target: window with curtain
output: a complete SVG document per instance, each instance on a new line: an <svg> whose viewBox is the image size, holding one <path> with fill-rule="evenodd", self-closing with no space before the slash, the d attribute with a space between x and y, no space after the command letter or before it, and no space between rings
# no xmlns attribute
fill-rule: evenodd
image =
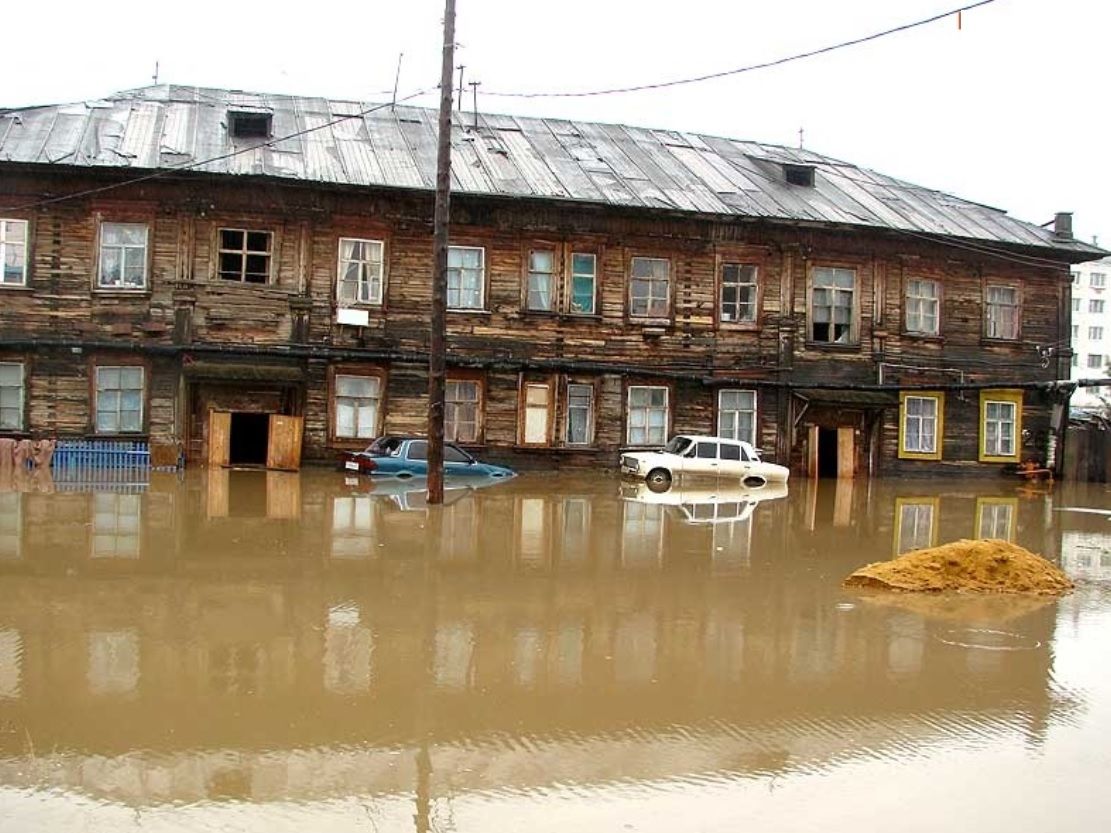
<svg viewBox="0 0 1111 833"><path fill-rule="evenodd" d="M364 439L377 436L378 426L381 380L377 377L342 374L336 374L334 382L334 392L335 434L337 438Z"/></svg>

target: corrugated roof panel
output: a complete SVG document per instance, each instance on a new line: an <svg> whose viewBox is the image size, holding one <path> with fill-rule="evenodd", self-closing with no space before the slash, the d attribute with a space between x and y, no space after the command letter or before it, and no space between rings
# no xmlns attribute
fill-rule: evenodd
<svg viewBox="0 0 1111 833"><path fill-rule="evenodd" d="M122 145L129 113L127 107L98 107L90 110L90 129L84 133L79 155L93 165L123 165L128 167L131 163L130 158L119 152Z"/></svg>
<svg viewBox="0 0 1111 833"><path fill-rule="evenodd" d="M561 198L571 196L523 132L519 128L512 130L499 130L500 140L508 151L510 158L528 182L533 194Z"/></svg>
<svg viewBox="0 0 1111 833"><path fill-rule="evenodd" d="M39 160L50 163L71 162L80 144L82 134L88 127L87 114L67 114L59 113L53 123L49 125L49 130L39 156ZM45 128L45 120L40 120Z"/></svg>
<svg viewBox="0 0 1111 833"><path fill-rule="evenodd" d="M160 142L160 149L163 154L169 154L179 159L184 156L191 157L194 144L193 136L196 108L184 103L173 102L164 105L165 117L163 121Z"/></svg>
<svg viewBox="0 0 1111 833"><path fill-rule="evenodd" d="M545 162L564 191L570 198L598 202L602 201L602 196L579 166L572 158L551 130L546 122L538 120L522 121L522 132L530 145Z"/></svg>
<svg viewBox="0 0 1111 833"><path fill-rule="evenodd" d="M302 113L301 122L305 128L321 128L302 137L302 143L306 166L313 178L328 182L341 183L351 182L352 178L347 172L337 148L337 142L332 133L332 127L327 125L333 120L329 115L320 113Z"/></svg>
<svg viewBox="0 0 1111 833"><path fill-rule="evenodd" d="M384 184L406 188L420 188L425 186L412 155L396 121L383 118L378 114L384 111L379 111L363 117L369 140L385 177Z"/></svg>
<svg viewBox="0 0 1111 833"><path fill-rule="evenodd" d="M140 101L132 105L119 152L132 160L134 166L145 168L157 168L160 162L160 143L157 139L160 130L164 109L163 105L155 102Z"/></svg>

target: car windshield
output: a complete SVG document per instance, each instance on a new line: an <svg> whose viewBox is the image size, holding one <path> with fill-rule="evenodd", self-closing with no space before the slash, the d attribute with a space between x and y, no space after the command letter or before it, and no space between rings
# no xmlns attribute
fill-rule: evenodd
<svg viewBox="0 0 1111 833"><path fill-rule="evenodd" d="M688 437L677 436L670 441L665 448L667 452L675 454L682 454L691 446L692 442Z"/></svg>

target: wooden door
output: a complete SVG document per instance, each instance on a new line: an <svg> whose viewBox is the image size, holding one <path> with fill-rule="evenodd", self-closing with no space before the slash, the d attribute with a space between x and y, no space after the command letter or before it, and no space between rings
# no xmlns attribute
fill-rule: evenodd
<svg viewBox="0 0 1111 833"><path fill-rule="evenodd" d="M819 425L809 425L808 448L808 476L812 478L819 477Z"/></svg>
<svg viewBox="0 0 1111 833"><path fill-rule="evenodd" d="M845 426L837 428L837 478L852 478L855 474L854 428Z"/></svg>
<svg viewBox="0 0 1111 833"><path fill-rule="evenodd" d="M267 468L290 471L297 471L300 466L303 426L303 418L273 414L269 417L269 429L267 463Z"/></svg>
<svg viewBox="0 0 1111 833"><path fill-rule="evenodd" d="M210 411L208 425L208 462L210 466L228 466L230 459L231 412Z"/></svg>

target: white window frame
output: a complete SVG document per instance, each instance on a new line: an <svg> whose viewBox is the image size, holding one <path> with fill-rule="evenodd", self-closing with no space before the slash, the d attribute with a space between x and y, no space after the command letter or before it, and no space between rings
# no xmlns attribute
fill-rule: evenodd
<svg viewBox="0 0 1111 833"><path fill-rule="evenodd" d="M1012 341L1020 338L1021 330L1020 322L1022 300L1018 286L1002 284L987 284L985 288L984 301L984 330L986 338ZM1012 293L1009 300L1002 299L998 293Z"/></svg>
<svg viewBox="0 0 1111 833"><path fill-rule="evenodd" d="M1104 358L1103 354L1094 354L1088 353L1086 364L1087 369L1094 369L1099 370L1103 368L1104 364Z"/></svg>
<svg viewBox="0 0 1111 833"><path fill-rule="evenodd" d="M628 295L629 318L654 319L665 319L671 316L671 261L666 258L633 256L630 265ZM643 311L638 311L638 303L636 295L636 288L642 285L648 290L643 299ZM666 275L662 277L655 275L651 264L664 264ZM638 274L638 267L647 267L645 274ZM662 312L657 308L662 304Z"/></svg>
<svg viewBox="0 0 1111 833"><path fill-rule="evenodd" d="M726 438L744 441L756 446L756 439L758 431L758 403L757 392L753 389L730 389L719 389L717 400L717 435ZM724 403L727 394L739 394L751 397L751 408L727 408ZM739 436L739 430L742 414L751 414L751 430L747 436Z"/></svg>
<svg viewBox="0 0 1111 833"><path fill-rule="evenodd" d="M921 502L899 501L897 505L899 514L898 521L898 538L896 542L897 554L899 554L932 546L934 541L937 505L929 500Z"/></svg>
<svg viewBox="0 0 1111 833"><path fill-rule="evenodd" d="M20 432L24 430L26 395L26 368L23 362L0 362L0 368L18 368L19 382L18 386L12 385L0 386L0 391L9 388L15 388L17 392L16 397L17 401L15 405L3 405L3 398L0 398L0 430ZM2 418L3 412L11 410L18 407L16 414L16 424L5 424Z"/></svg>
<svg viewBox="0 0 1111 833"><path fill-rule="evenodd" d="M1010 400L993 400L989 398L985 400L985 404L982 431L984 431L984 455L990 457L1015 457L1018 452L1018 439L1016 430L1018 423L1018 404ZM991 406L1004 406L1010 409L1010 419L994 419L990 416ZM996 427L994 446L989 428L993 423ZM1004 435L1002 425L1010 425L1009 431ZM1003 449L1008 442L1010 446L1010 451Z"/></svg>
<svg viewBox="0 0 1111 833"><path fill-rule="evenodd" d="M910 278L907 282L905 297L905 326L908 333L932 336L938 335L940 331L940 282L932 279L918 278ZM927 286L932 288L932 295L923 293Z"/></svg>
<svg viewBox="0 0 1111 833"><path fill-rule="evenodd" d="M1088 339L1094 341L1099 341L1103 339L1103 332L1104 328L1101 326L1089 326L1088 331Z"/></svg>
<svg viewBox="0 0 1111 833"><path fill-rule="evenodd" d="M352 304L382 305L384 292L384 272L385 244L382 240L348 237L340 237L338 241L336 297L339 305ZM377 250L377 257L370 256L358 257L353 256L358 248L365 245ZM354 297L345 297L344 288L353 284L355 289ZM351 255L345 256L345 244L351 247ZM354 280L347 275L353 268L355 272Z"/></svg>
<svg viewBox="0 0 1111 833"><path fill-rule="evenodd" d="M1080 312L1081 308L1081 298L1072 298L1072 312L1076 313Z"/></svg>
<svg viewBox="0 0 1111 833"><path fill-rule="evenodd" d="M445 384L444 440L464 444L473 444L478 443L482 433L483 385L478 379L448 379ZM469 408L473 408L474 414L473 420L459 421L460 413ZM465 398L461 396L465 386L473 386L474 396ZM460 425L473 425L473 431L469 434L460 434Z"/></svg>
<svg viewBox="0 0 1111 833"><path fill-rule="evenodd" d="M25 287L27 284L29 236L29 224L27 220L0 218L0 288L7 287ZM11 254L16 251L20 251L19 258L11 258L19 268L19 280L12 282L7 280L7 265ZM16 226L22 227L21 240L15 240L13 231Z"/></svg>
<svg viewBox="0 0 1111 833"><path fill-rule="evenodd" d="M808 340L817 344L844 345L858 345L859 337L856 309L858 285L856 268L829 266L813 267L811 278L811 294L809 307ZM848 309L847 329L841 335L837 335L834 327L845 322L836 322L836 311ZM852 278L852 289L837 285L837 278L847 274ZM826 324L829 328L826 338L818 338L815 327L819 324ZM828 321L817 321L819 309L827 310ZM828 303L818 304L819 293L828 293Z"/></svg>
<svg viewBox="0 0 1111 833"><path fill-rule="evenodd" d="M909 394L904 398L903 419L903 452L910 454L932 455L937 453L939 441L938 432L941 402L937 396L918 396ZM932 407L932 414L912 414L910 406L911 401L922 402L928 402ZM917 427L918 442L912 447L910 426L913 422Z"/></svg>
<svg viewBox="0 0 1111 833"><path fill-rule="evenodd" d="M129 434L143 434L146 391L146 368L140 365L96 365L95 370L95 395L93 419L95 433L108 435ZM108 371L122 371L133 371L138 370L140 377L138 419L138 428L121 428L122 414L131 411L121 408L123 392L135 389L120 386L116 388L102 388L101 375ZM102 394L115 391L118 395L116 408L106 413L115 413L116 425L115 430L100 427L102 406Z"/></svg>
<svg viewBox="0 0 1111 833"><path fill-rule="evenodd" d="M550 380L543 382L523 382L521 386L521 415L520 444L541 447L550 445L552 440L554 407L555 403L554 386ZM542 416L542 423L535 426L543 428L542 437L529 437L530 425L534 424L530 419L530 413Z"/></svg>
<svg viewBox="0 0 1111 833"><path fill-rule="evenodd" d="M734 261L722 261L718 305L719 320L725 324L754 324L757 320L759 285L758 280L759 270L756 264ZM726 288L732 288L735 292L734 300L726 301ZM746 290L749 293L747 299L741 299ZM734 275L733 280L728 277L731 269Z"/></svg>
<svg viewBox="0 0 1111 833"><path fill-rule="evenodd" d="M97 289L122 292L142 292L148 288L149 280L149 226L144 223L102 222L99 231L99 252L97 278ZM109 241L110 233L124 229L142 231L143 240L142 244ZM106 276L106 262L108 254L113 251L117 252L120 274L117 282L109 282ZM141 283L133 285L126 284L126 271L129 266L134 266L137 259L142 268L142 276Z"/></svg>
<svg viewBox="0 0 1111 833"><path fill-rule="evenodd" d="M598 287L597 278L598 258L596 254L591 252L578 252L572 251L569 265L570 271L569 284L567 294L567 310L570 315L595 315L597 308L597 291ZM585 309L576 308L575 299L575 282L579 279L589 279L591 288L590 297L590 309ZM590 258L591 268L589 272L578 270L576 260L577 258Z"/></svg>
<svg viewBox="0 0 1111 833"><path fill-rule="evenodd" d="M448 263L446 276L447 288L447 309L454 311L472 311L485 309L485 276L486 268L484 247L462 246L448 246ZM452 264L453 259L463 252L478 252L480 264L476 267L463 265L460 263ZM470 293L477 290L477 303L473 305L462 305L464 291ZM477 278L477 288L464 288L463 279L468 273ZM456 303L451 303L453 291L456 296ZM453 290L453 280L456 285Z"/></svg>
<svg viewBox="0 0 1111 833"><path fill-rule="evenodd" d="M336 372L333 379L333 430L335 439L342 440L372 439L378 435L381 417L382 381L380 376L373 374L361 374L345 372ZM370 396L356 396L340 392L341 382L345 379L373 382L374 394ZM354 433L342 433L340 421L341 406L354 408ZM368 427L360 422L360 413L368 407L373 407L373 416ZM362 428L369 428L369 433L361 432ZM374 403L369 406L364 403Z"/></svg>
<svg viewBox="0 0 1111 833"><path fill-rule="evenodd" d="M567 409L565 427L565 445L581 447L589 446L593 443L595 420L595 394L593 385L581 383L569 382L566 387L566 393ZM586 410L585 438L580 441L572 440L572 410ZM585 391L587 398L587 403L585 409L580 405L575 405L575 394L582 396Z"/></svg>
<svg viewBox="0 0 1111 833"><path fill-rule="evenodd" d="M217 249L216 276L220 280L243 284L268 286L274 282L274 253L275 243L274 234L271 230L221 227L217 229ZM265 256L267 266L266 279L262 281L247 280L247 258L253 256ZM238 248L226 248L223 244L223 236L225 232L241 233L243 237L242 246ZM226 254L238 255L240 259L239 269L234 273L222 269L222 257ZM267 245L266 251L249 248L249 237L252 233L266 235Z"/></svg>
<svg viewBox="0 0 1111 833"><path fill-rule="evenodd" d="M1101 289L1106 287L1106 273L1102 272L1092 272L1090 275L1090 287L1097 289Z"/></svg>
<svg viewBox="0 0 1111 833"><path fill-rule="evenodd" d="M556 312L557 283L558 279L557 251L553 248L536 247L528 249L525 292L526 310L533 312ZM538 268L538 262L533 259L537 255L549 257L548 270ZM542 279L546 279L547 304L534 302L534 298L541 299L545 290L540 284Z"/></svg>
<svg viewBox="0 0 1111 833"><path fill-rule="evenodd" d="M626 399L626 443L631 446L653 446L666 444L670 423L670 387L659 385L630 385L627 390ZM651 404L652 392L663 391L664 401L662 408L663 418L662 426L651 426L651 413L661 410L661 406ZM647 405L633 405L634 392L649 391L649 401ZM643 441L639 442L633 439L634 430L644 431ZM643 414L643 419L639 420L633 414ZM658 432L658 438L653 432ZM634 424L641 421L641 425Z"/></svg>
<svg viewBox="0 0 1111 833"><path fill-rule="evenodd" d="M1102 299L1090 299L1089 302L1088 312L1091 314L1103 314L1105 309L1105 301Z"/></svg>

